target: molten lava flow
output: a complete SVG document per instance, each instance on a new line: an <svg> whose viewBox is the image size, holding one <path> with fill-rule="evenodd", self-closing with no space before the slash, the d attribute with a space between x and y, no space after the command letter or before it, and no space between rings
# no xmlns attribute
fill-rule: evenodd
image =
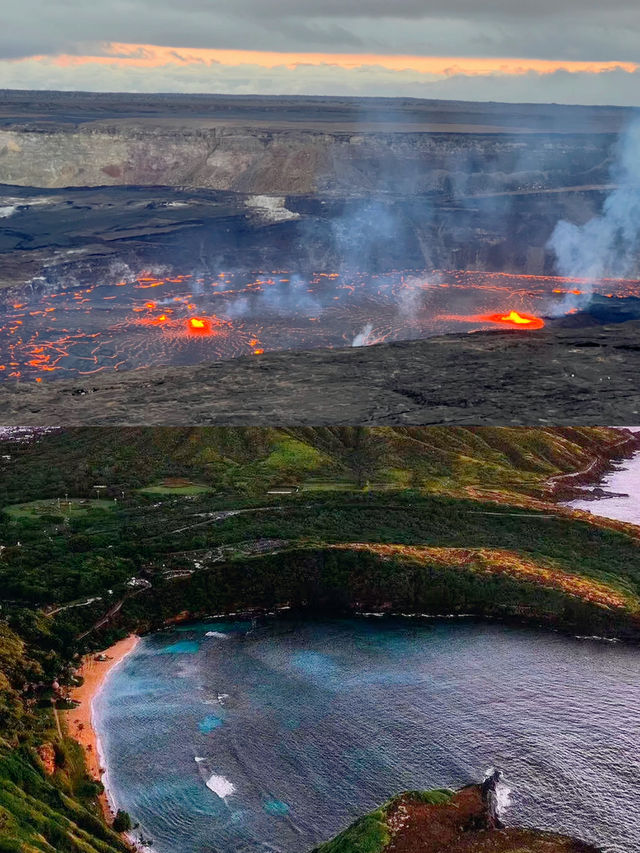
<svg viewBox="0 0 640 853"><path fill-rule="evenodd" d="M513 310L506 314L500 313L476 315L440 315L435 319L440 320L451 320L469 323L495 323L506 327L531 330L544 328L545 323L543 319L529 314L520 313Z"/></svg>
<svg viewBox="0 0 640 853"><path fill-rule="evenodd" d="M507 315L499 314L480 315L477 319L488 322L496 323L516 328L537 329L543 328L545 324L543 319L529 314L521 314L512 310Z"/></svg>
<svg viewBox="0 0 640 853"><path fill-rule="evenodd" d="M165 313L160 315L149 319L143 322L143 324L148 325L160 326L168 322L168 318Z"/></svg>
<svg viewBox="0 0 640 853"><path fill-rule="evenodd" d="M211 322L205 318L192 317L188 319L188 329L191 334L210 334L212 330Z"/></svg>

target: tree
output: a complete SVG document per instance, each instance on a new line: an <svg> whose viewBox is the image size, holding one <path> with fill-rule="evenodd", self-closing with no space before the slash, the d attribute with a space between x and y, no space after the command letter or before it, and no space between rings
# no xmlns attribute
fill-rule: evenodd
<svg viewBox="0 0 640 853"><path fill-rule="evenodd" d="M113 830L119 833L129 831L132 827L132 823L129 813L123 810L118 810L113 823Z"/></svg>

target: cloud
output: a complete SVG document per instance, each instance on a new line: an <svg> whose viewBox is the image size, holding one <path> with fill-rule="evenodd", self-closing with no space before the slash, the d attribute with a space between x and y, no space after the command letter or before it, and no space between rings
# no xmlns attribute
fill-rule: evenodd
<svg viewBox="0 0 640 853"><path fill-rule="evenodd" d="M615 60L640 61L640 4L635 0L611 0L604 5L598 0L468 0L359 0L356 4L339 0L201 0L101 0L100 4L77 0L52 3L48 0L22 0L4 4L0 56L11 57L84 51L79 47L99 40L206 48L336 51L362 50L369 53L482 56L523 56L552 59Z"/></svg>
<svg viewBox="0 0 640 853"><path fill-rule="evenodd" d="M408 20L460 17L467 19L485 17L506 19L513 18L537 18L542 15L570 14L576 16L601 11L602 5L601 0L536 0L536 4L525 0L484 0L483 4L474 0L432 0L427 4L422 0L394 0L391 5L388 0L358 0L357 4L346 3L342 0L235 0L234 7L258 16L271 17L286 15L309 18L323 18L329 16L344 18L398 18ZM611 0L607 5L607 11L637 11L637 0Z"/></svg>
<svg viewBox="0 0 640 853"><path fill-rule="evenodd" d="M0 88L48 89L102 91L219 93L242 94L286 94L392 96L516 102L603 103L640 106L640 71L617 68L598 72L557 70L546 71L525 70L519 73L422 71L414 69L397 70L374 63L359 67L345 67L332 63L276 64L269 67L255 63L226 64L219 61L209 63L189 59L189 51L182 51L181 59L154 64L155 58L142 53L136 61L114 61L113 57L49 57L0 61Z"/></svg>
<svg viewBox="0 0 640 853"><path fill-rule="evenodd" d="M89 3L84 0L24 0L4 3L0 49L0 86L112 89L117 86L144 91L175 90L195 91L397 95L637 104L638 98L631 89L633 65L640 62L640 4L633 0L512 0L359 0L356 4L335 0L207 0L113 0ZM198 50L261 51L276 54L362 54L360 64L331 60L341 73L322 69L319 60L304 60L309 67L277 71L275 65L291 65L286 60L270 65L246 55L239 63L222 56L220 70L200 57L192 57L192 70L164 60L140 73L133 67L90 67L88 62L68 73L55 65L55 57L99 55L103 43L126 43L177 46L181 52ZM547 69L532 61L522 66L529 79L515 78L512 64L505 70L513 76L492 80L501 73L501 56L551 62ZM428 57L468 57L464 65L452 66L448 73L426 67ZM589 67L570 67L566 62L625 64L625 71L594 75ZM403 56L407 62L390 63L387 58ZM43 78L44 68L52 72L48 84ZM15 69L8 62L24 59ZM421 68L415 57L426 59Z"/></svg>

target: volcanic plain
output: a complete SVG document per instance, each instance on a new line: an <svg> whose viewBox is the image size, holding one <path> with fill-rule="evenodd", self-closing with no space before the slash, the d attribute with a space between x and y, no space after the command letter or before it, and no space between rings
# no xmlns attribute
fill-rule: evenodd
<svg viewBox="0 0 640 853"><path fill-rule="evenodd" d="M196 423L410 423L636 423L640 403L634 380L638 370L637 323L547 322L543 329L454 335L418 340L448 330L431 326L430 301L406 304L405 270L439 294L438 312L456 320L485 299L484 312L530 311L548 278L548 315L577 310L570 297L583 291L573 280L550 280L556 271L548 240L560 219L580 225L599 213L611 189L621 133L633 116L629 109L375 99L134 95L3 91L0 113L0 397L5 424ZM225 351L164 328L169 300L178 300L179 323L201 322L234 337ZM212 313L215 280L244 282L237 303L255 308L252 317ZM397 307L393 285L382 314L352 295L340 323L317 332L349 292L377 298L385 275L399 279ZM483 291L455 283L455 273L521 276L515 286L490 281ZM604 283L600 296L640 295L640 268L629 271L630 282ZM326 276L342 289L326 297L318 323L317 291L305 293L315 276ZM184 294L172 289L136 292L154 280L190 282ZM260 324L268 337L273 315L284 332L277 341L260 341ZM454 284L428 280L432 271L447 271ZM351 341L380 345L344 349Z"/></svg>
<svg viewBox="0 0 640 853"><path fill-rule="evenodd" d="M639 321L578 329L548 328L533 332L505 331L457 335L355 348L270 353L187 367L155 368L45 384L9 383L0 386L0 403L6 425L46 425L60 422L68 425L145 424L319 425L332 424L440 424L599 425L606 422L618 425L636 424L640 407L640 368Z"/></svg>

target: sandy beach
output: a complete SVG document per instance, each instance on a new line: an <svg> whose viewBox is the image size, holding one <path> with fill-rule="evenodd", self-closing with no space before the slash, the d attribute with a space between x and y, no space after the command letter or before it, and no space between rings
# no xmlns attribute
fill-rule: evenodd
<svg viewBox="0 0 640 853"><path fill-rule="evenodd" d="M92 702L102 686L109 672L129 654L134 650L140 638L135 635L130 635L104 651L85 656L80 669L80 674L84 680L83 684L71 691L71 698L81 704L66 714L66 722L69 735L78 741L83 747L89 774L97 780L101 780L105 769L101 765L97 734L93 728L92 709ZM106 818L110 822L113 816L106 794L101 794L100 801ZM103 655L108 659L103 661L95 659Z"/></svg>

